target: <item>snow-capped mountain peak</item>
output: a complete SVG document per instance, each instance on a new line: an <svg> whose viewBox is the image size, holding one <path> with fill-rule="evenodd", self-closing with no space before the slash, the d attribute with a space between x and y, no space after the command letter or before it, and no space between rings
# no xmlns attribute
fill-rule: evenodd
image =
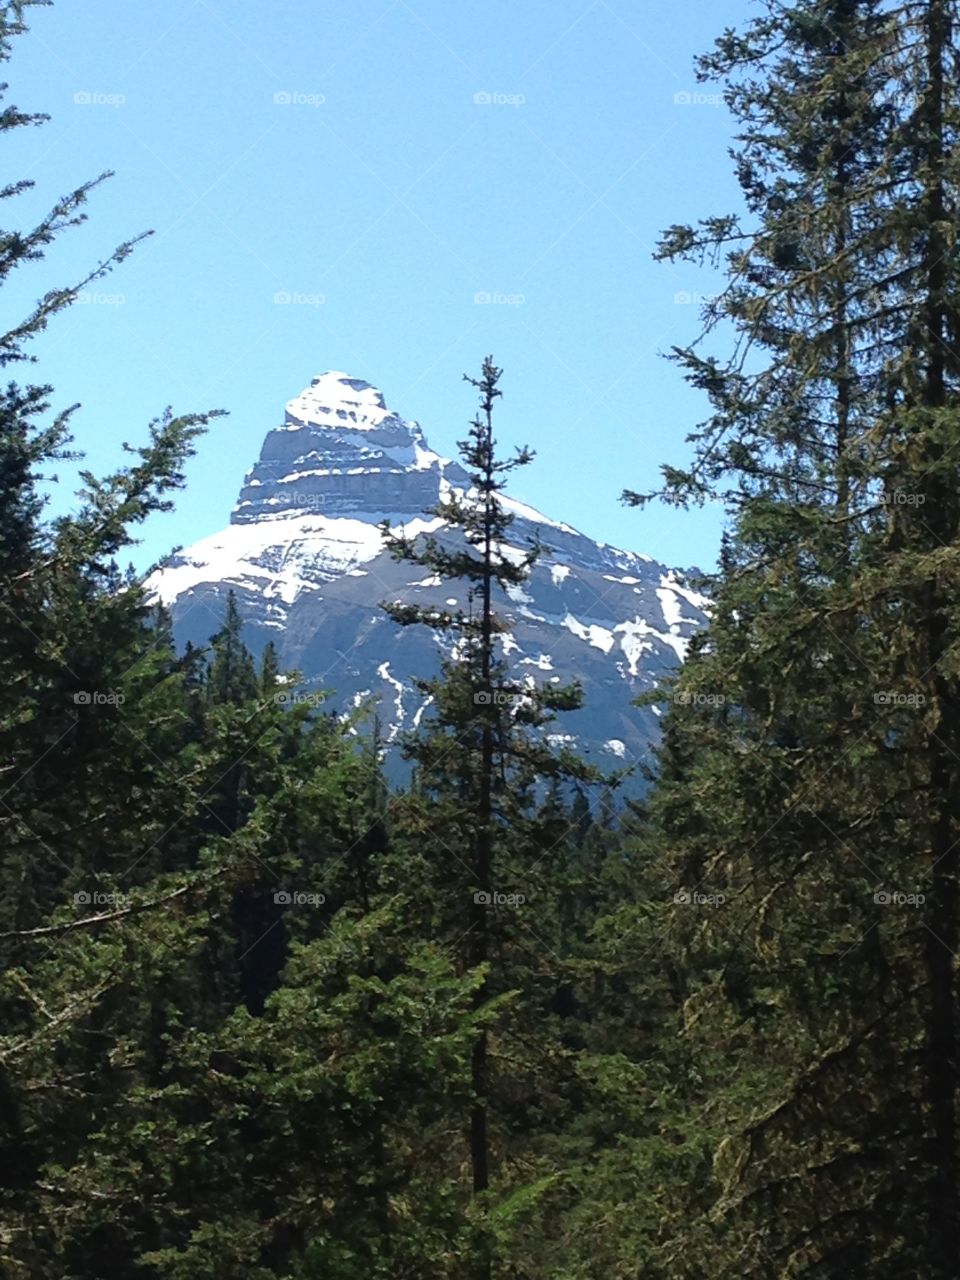
<svg viewBox="0 0 960 1280"><path fill-rule="evenodd" d="M429 449L419 425L387 407L383 394L369 382L341 372L329 372L314 378L308 388L287 403L284 425L267 433L259 460L247 476L231 520L235 524L299 517L317 511L332 517L347 517L375 522L387 515L416 516L439 500L442 482L463 484L467 477L460 467Z"/></svg>
<svg viewBox="0 0 960 1280"><path fill-rule="evenodd" d="M383 548L378 525L382 520L414 537L427 531L441 539L460 537L428 512L450 491L469 492L470 478L460 465L430 450L420 426L389 408L382 393L366 380L328 371L287 404L284 424L267 432L258 461L246 476L228 527L175 554L146 584L171 610L178 639L202 645L220 624L228 590L235 590L246 624L246 640L256 653L271 639L284 666L300 671L310 687L335 691L332 706L347 710L369 696L377 700L388 741L421 719L426 707L414 679L431 675L448 647L426 627L399 628L379 606L385 600L469 610L468 584L425 577L420 566L394 560ZM514 518L503 553L521 558L535 539L547 550L523 586L498 595L497 608L504 625L500 649L517 678L537 678L553 683L581 680L587 704L557 726L607 766L642 757L656 738L658 708L633 706L634 697L647 691L681 660L690 635L706 621L706 601L686 585L683 575L643 555L602 544L516 500L504 496L504 506Z"/></svg>
<svg viewBox="0 0 960 1280"><path fill-rule="evenodd" d="M305 426L338 427L348 426L356 430L375 430L387 419L393 416L386 406L382 392L367 382L339 371L329 371L313 378L309 387L286 404L286 419L289 429L297 429Z"/></svg>

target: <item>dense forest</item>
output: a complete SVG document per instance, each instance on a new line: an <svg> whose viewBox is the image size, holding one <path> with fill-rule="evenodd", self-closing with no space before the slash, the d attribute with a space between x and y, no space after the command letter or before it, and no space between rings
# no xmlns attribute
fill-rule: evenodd
<svg viewBox="0 0 960 1280"><path fill-rule="evenodd" d="M725 282L674 359L708 406L682 457L665 460L661 492L623 494L629 504L724 502L728 519L718 568L704 583L712 615L681 669L655 692L664 732L641 800L552 744L579 688L514 683L499 656L495 588L521 585L533 562L502 554L510 519L498 496L531 455L497 448L502 374L490 357L467 379L462 460L474 487L437 509L461 540L385 538L393 554L472 587L470 614L391 607L396 625L435 628L455 655L426 683L433 709L404 744L413 778L403 790L387 784L375 713L347 724L295 690L270 648L255 664L233 599L207 648L178 650L166 615L120 562L146 518L171 507L208 412L160 415L115 474L84 474L80 509L54 518L46 505L58 462L76 457L60 391L28 381L33 342L88 285L120 269L135 239L3 327L0 356L11 377L0 394L0 1147L0 1274L13 1280L800 1280L954 1280L960 1272L957 955L960 950L960 16L956 0L763 0L759 17L722 35L697 69L719 87L737 128L732 159L743 207L666 229L658 256L722 268ZM0 279L27 270L108 191L101 177L59 199L37 225L0 234ZM0 53L10 59L33 3L0 4ZM0 130L31 130L46 117L6 101ZM32 182L11 177L0 191L10 211Z"/></svg>

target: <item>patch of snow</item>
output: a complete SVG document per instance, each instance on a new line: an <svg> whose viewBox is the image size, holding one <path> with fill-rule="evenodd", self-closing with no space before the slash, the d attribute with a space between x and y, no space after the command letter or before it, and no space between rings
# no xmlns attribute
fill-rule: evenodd
<svg viewBox="0 0 960 1280"><path fill-rule="evenodd" d="M577 637L587 641L593 646L608 654L615 644L615 638L611 631L596 624L592 624L588 627L579 622L572 614L567 613L563 620L563 625Z"/></svg>
<svg viewBox="0 0 960 1280"><path fill-rule="evenodd" d="M568 565L551 565L551 575L554 585L560 587L569 575L570 569Z"/></svg>
<svg viewBox="0 0 960 1280"><path fill-rule="evenodd" d="M150 597L169 607L181 594L205 583L242 587L259 592L266 598L277 598L290 606L304 590L311 590L337 576L351 572L382 554L383 542L379 529L368 521L346 517L333 518L315 514L300 514L286 519L267 518L248 523L238 523L199 541L170 559L170 563L147 578L144 585ZM413 538L422 532L432 532L443 522L419 517L405 523L394 523L392 532Z"/></svg>
<svg viewBox="0 0 960 1280"><path fill-rule="evenodd" d="M687 639L675 634L661 634L659 637L663 642L673 648L679 660L682 661L685 659L689 643Z"/></svg>
<svg viewBox="0 0 960 1280"><path fill-rule="evenodd" d="M533 508L517 500L501 494L498 499L506 512L523 519L550 527L575 536L580 536L579 531L566 524L552 520Z"/></svg>
<svg viewBox="0 0 960 1280"><path fill-rule="evenodd" d="M500 543L495 548L497 553L507 560L514 564L519 564L525 559L529 549L525 550L511 546L510 544Z"/></svg>
<svg viewBox="0 0 960 1280"><path fill-rule="evenodd" d="M284 485L312 476L326 476L336 474L342 474L341 469L313 469L311 470L299 471L286 474L278 480L278 484Z"/></svg>
<svg viewBox="0 0 960 1280"><path fill-rule="evenodd" d="M340 371L329 371L312 379L311 385L298 396L288 402L286 408L288 425L299 427L307 425L369 431L379 428L386 419L395 419L395 415L386 408L382 393L370 384Z"/></svg>
<svg viewBox="0 0 960 1280"><path fill-rule="evenodd" d="M705 596L700 593L685 587L676 580L672 573L667 575L673 590L691 605L702 612L709 613L711 606L711 601Z"/></svg>
<svg viewBox="0 0 960 1280"><path fill-rule="evenodd" d="M390 674L390 661L385 661L377 668L377 676L394 686L397 692L395 701L396 717L395 721L391 726L387 735L387 741L392 742L401 730L405 715L403 704L404 684Z"/></svg>
<svg viewBox="0 0 960 1280"><path fill-rule="evenodd" d="M652 651L654 647L652 640L648 638L658 636L646 621L638 617L632 621L626 621L614 627L614 633L622 633L620 647L626 658L630 675L637 676L639 660L645 652Z"/></svg>
<svg viewBox="0 0 960 1280"><path fill-rule="evenodd" d="M434 700L433 696L429 695L417 710L412 721L412 726L414 730L419 728L422 717Z"/></svg>
<svg viewBox="0 0 960 1280"><path fill-rule="evenodd" d="M616 739L611 739L606 741L605 746L609 750L619 758L625 758L626 752L626 745L622 740Z"/></svg>
<svg viewBox="0 0 960 1280"><path fill-rule="evenodd" d="M678 626L682 620L682 612L673 586L665 577L661 577L661 586L655 590L660 603L665 623L671 629Z"/></svg>
<svg viewBox="0 0 960 1280"><path fill-rule="evenodd" d="M554 670L552 658L549 654L540 653L536 659L529 658L525 658L519 661L518 665L524 665L535 666L538 670L545 671L550 671Z"/></svg>
<svg viewBox="0 0 960 1280"><path fill-rule="evenodd" d="M677 581L674 572L661 575L660 581L661 585L657 588L656 593L660 601L664 619L672 633L677 634L680 624L684 622L690 625L700 625L699 619L684 618L680 602L681 599L702 611L707 611L709 603L705 597L684 587Z"/></svg>

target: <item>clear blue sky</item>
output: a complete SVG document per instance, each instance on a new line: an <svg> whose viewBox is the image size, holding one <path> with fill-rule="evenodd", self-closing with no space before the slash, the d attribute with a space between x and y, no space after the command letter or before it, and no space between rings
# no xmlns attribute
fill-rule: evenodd
<svg viewBox="0 0 960 1280"><path fill-rule="evenodd" d="M696 90L691 62L724 28L754 12L746 0L270 0L173 0L166 4L60 1L35 12L6 72L17 106L51 113L51 123L7 142L6 173L35 179L38 192L6 207L22 226L57 195L108 167L117 174L92 200L89 223L64 237L43 266L27 269L6 296L8 310L76 276L117 242L149 227L157 233L97 292L122 298L75 307L36 344L36 378L55 384L58 404L81 402L74 433L93 471L109 470L163 407L229 410L202 444L174 514L155 519L136 555L138 566L225 525L243 476L287 401L325 368L343 369L381 386L391 407L422 422L433 448L451 453L473 409L472 391L459 379L490 351L506 370L498 433L504 444L530 443L538 460L520 476L515 495L603 540L683 566L714 563L721 512L632 511L619 504L621 488L653 485L661 462L685 458L684 437L707 408L660 353L697 332L697 306L676 301L677 293L710 293L717 277L651 261L660 228L737 206L724 107L675 101L675 94ZM310 300L278 304L276 294L306 295ZM506 299L478 304L478 292Z"/></svg>

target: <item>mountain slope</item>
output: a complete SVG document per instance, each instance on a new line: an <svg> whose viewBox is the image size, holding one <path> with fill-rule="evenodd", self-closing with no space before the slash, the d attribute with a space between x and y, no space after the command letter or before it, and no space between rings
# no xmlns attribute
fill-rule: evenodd
<svg viewBox="0 0 960 1280"><path fill-rule="evenodd" d="M411 679L436 670L440 643L427 627L400 628L378 606L384 599L469 608L465 584L424 579L418 567L395 562L384 552L377 524L383 519L411 534L429 531L443 539L443 522L425 513L448 487L463 489L469 481L461 467L431 451L419 426L388 409L381 393L365 381L332 371L319 377L286 407L284 425L267 433L259 460L246 477L229 527L174 555L147 582L151 591L171 609L178 641L203 645L221 620L227 592L233 588L246 623L246 640L256 653L272 639L283 664L304 674L298 697L331 691L330 706L342 711L376 699L388 741L418 724L426 708ZM539 682L581 680L587 704L556 724L591 758L606 767L644 757L657 733L657 710L631 704L682 658L689 635L706 621L703 598L684 585L683 575L643 555L606 546L511 499L503 499L514 518L510 542L519 555L536 539L548 550L526 584L497 601L507 629L500 644L515 673Z"/></svg>

